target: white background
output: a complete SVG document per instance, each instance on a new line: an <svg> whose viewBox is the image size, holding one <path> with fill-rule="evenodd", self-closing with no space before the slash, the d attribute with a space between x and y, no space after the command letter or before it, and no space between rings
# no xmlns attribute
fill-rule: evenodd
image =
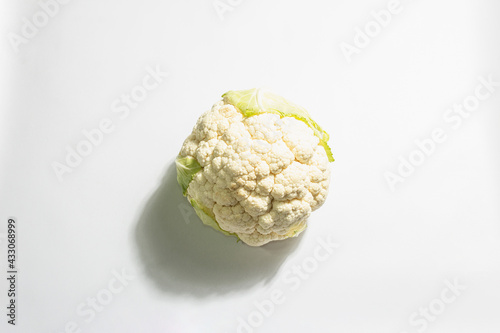
<svg viewBox="0 0 500 333"><path fill-rule="evenodd" d="M240 318L252 324L239 332L464 332L487 333L500 331L500 139L500 87L455 129L443 118L448 108L474 94L480 76L500 81L500 6L494 0L402 0L401 11L348 62L340 47L343 42L353 45L357 27L361 29L374 20L370 12L386 9L389 1L234 1L230 11L218 14L212 1L85 1L75 0L63 5L35 35L15 49L9 39L41 10L37 1L2 2L0 26L1 59L0 200L0 298L1 332L237 332ZM324 206L312 214L307 231L298 238L254 249L208 229L185 207L171 164L197 118L228 90L267 87L308 109L318 123L330 133L333 155L331 192ZM18 219L18 272L17 327L7 325L6 226L9 215ZM107 117L115 127L88 156L59 182L52 163L65 163L67 145L74 148L85 138L81 131L94 129ZM401 156L406 159L418 148L413 141L428 139L435 128L442 128L448 137L392 191L383 174L397 171ZM149 66L170 73L124 120L112 110L112 102L141 84ZM454 279L467 288L441 310L441 294ZM431 305L441 312L425 323L410 323L411 315ZM329 237L340 246L319 263L314 250ZM123 270L134 276L119 292L110 295L109 284L120 286L113 276ZM254 303L269 305L270 294L283 291L282 302L263 314ZM88 302L97 297L105 301L112 297L94 316ZM305 264L310 273L302 279L292 268Z"/></svg>

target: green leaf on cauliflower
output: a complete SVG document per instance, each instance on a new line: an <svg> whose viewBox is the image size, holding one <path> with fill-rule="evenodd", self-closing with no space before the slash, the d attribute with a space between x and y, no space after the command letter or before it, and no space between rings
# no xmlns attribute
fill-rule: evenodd
<svg viewBox="0 0 500 333"><path fill-rule="evenodd" d="M297 237L300 233L306 229L307 225L303 220L302 222L298 224L294 227L292 227L286 235L285 234L286 238L293 237Z"/></svg>
<svg viewBox="0 0 500 333"><path fill-rule="evenodd" d="M216 220L215 216L211 210L198 203L198 202L191 198L190 202L199 218L201 219L203 223L228 236L234 236L238 238L239 241L239 237L235 234L226 231L221 228Z"/></svg>
<svg viewBox="0 0 500 333"><path fill-rule="evenodd" d="M178 156L175 161L176 165L177 173L177 181L181 186L184 196L186 196L188 186L194 177L202 168L201 166L195 158L188 156L184 157Z"/></svg>
<svg viewBox="0 0 500 333"><path fill-rule="evenodd" d="M235 91L229 91L222 95L225 102L234 106L246 117L248 117L264 113L269 113L278 114L281 118L286 117L292 117L303 122L311 128L316 136L320 139L320 145L323 146L330 162L333 162L334 160L330 147L328 145L329 136L311 117L305 109L291 102L280 96L264 90L254 89Z"/></svg>

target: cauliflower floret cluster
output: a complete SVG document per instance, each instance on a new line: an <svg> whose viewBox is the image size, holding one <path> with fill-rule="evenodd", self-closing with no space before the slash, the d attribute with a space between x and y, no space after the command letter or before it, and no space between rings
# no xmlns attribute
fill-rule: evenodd
<svg viewBox="0 0 500 333"><path fill-rule="evenodd" d="M306 228L306 221L310 214L324 203L327 195L330 177L329 158L317 135L306 123L293 117L282 117L278 114L270 113L262 113L246 117L234 106L224 101L220 101L200 117L192 132L185 141L178 157L188 159L199 166L189 182L185 194L200 216L200 210L204 216L202 220L210 219L225 233L235 235L248 245L259 246L272 241L296 236Z"/></svg>

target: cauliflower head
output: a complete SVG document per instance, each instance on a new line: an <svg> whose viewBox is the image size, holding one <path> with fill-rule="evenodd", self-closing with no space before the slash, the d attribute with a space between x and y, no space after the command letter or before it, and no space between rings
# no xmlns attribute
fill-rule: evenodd
<svg viewBox="0 0 500 333"><path fill-rule="evenodd" d="M306 221L310 214L325 202L330 180L329 162L334 162L328 143L329 135L311 119L306 110L274 94L258 89L228 91L221 100L199 118L191 133L185 141L176 160L177 179L186 197L204 223L225 234L235 236L250 246L259 246L272 241L298 236L306 227Z"/></svg>

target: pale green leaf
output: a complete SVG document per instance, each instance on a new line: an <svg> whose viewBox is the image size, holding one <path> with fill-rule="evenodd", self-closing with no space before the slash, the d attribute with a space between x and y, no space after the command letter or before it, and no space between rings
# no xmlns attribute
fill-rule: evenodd
<svg viewBox="0 0 500 333"><path fill-rule="evenodd" d="M176 165L177 175L177 180L181 187L184 195L186 195L189 184L197 173L203 168L201 166L195 158L188 156L184 157L178 156L175 161Z"/></svg>
<svg viewBox="0 0 500 333"><path fill-rule="evenodd" d="M199 218L201 219L204 224L209 226L218 231L228 236L234 236L238 238L239 240L239 238L236 234L232 233L226 231L221 228L216 220L215 216L211 210L198 203L196 200L192 199L191 198L190 202Z"/></svg>

